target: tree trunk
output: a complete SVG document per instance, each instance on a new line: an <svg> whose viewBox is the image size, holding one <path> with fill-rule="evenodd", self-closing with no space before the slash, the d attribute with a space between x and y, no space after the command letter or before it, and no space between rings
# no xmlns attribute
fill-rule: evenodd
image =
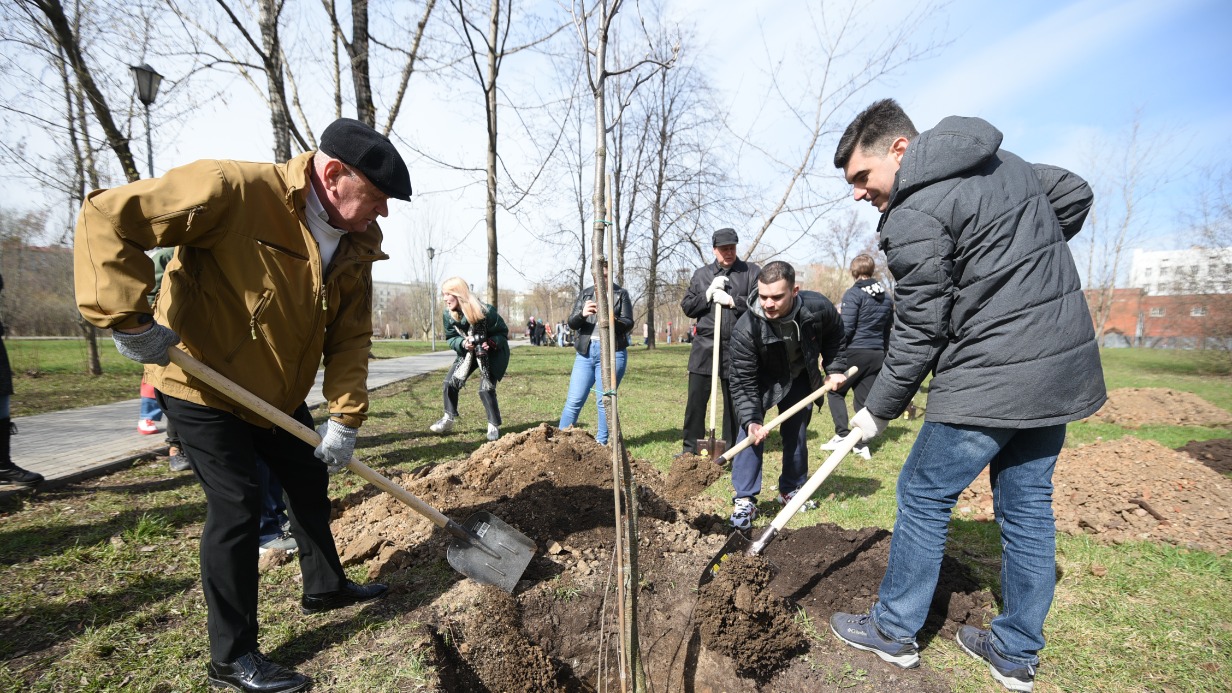
<svg viewBox="0 0 1232 693"><path fill-rule="evenodd" d="M375 128L375 108L370 84L369 63L368 0L352 0L351 74L354 85L358 120Z"/></svg>
<svg viewBox="0 0 1232 693"><path fill-rule="evenodd" d="M496 219L497 199L497 95L496 84L499 70L498 61L498 48L500 21L500 0L491 0L491 4L488 45L487 79L485 85L487 124L486 189L487 194L485 215L488 251L487 258L487 278L486 299L489 304L496 305L498 294L498 245Z"/></svg>
<svg viewBox="0 0 1232 693"><path fill-rule="evenodd" d="M47 18L55 35L57 42L73 71L75 78L88 99L110 147L118 159L129 182L140 179L129 145L128 137L119 131L109 107L94 80L91 72L85 61L76 35L70 27L59 0L34 0L34 4L42 11Z"/></svg>
<svg viewBox="0 0 1232 693"><path fill-rule="evenodd" d="M278 24L281 5L277 0L262 0L260 4L259 24L265 63L269 98L271 123L274 140L274 160L280 162L291 160L290 131L290 115L287 109L282 79L283 73Z"/></svg>

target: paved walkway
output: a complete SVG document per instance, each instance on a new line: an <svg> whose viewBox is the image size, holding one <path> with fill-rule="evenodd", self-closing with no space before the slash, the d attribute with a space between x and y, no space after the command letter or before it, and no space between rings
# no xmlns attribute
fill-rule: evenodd
<svg viewBox="0 0 1232 693"><path fill-rule="evenodd" d="M44 475L48 481L39 488L53 487L71 481L96 475L125 466L134 458L166 449L161 422L159 434L141 435L136 429L140 399L134 399L115 403L17 418L14 418L20 433L12 438L12 459L20 466ZM431 353L369 362L368 387L372 390L448 366L455 354L446 346L444 350ZM325 402L322 392L323 371L319 371L314 386L306 400L311 408ZM11 491L15 487L0 485L0 492Z"/></svg>

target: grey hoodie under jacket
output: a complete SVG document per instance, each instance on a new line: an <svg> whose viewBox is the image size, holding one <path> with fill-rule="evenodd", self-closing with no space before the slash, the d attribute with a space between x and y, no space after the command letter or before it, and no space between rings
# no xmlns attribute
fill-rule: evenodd
<svg viewBox="0 0 1232 693"><path fill-rule="evenodd" d="M887 209L879 222L880 244L895 280L895 319L883 368L865 403L872 414L889 420L901 414L930 371L934 374L928 390L926 421L1000 428L1035 428L1078 420L1095 413L1107 398L1092 322L1067 241L1078 232L1093 201L1091 190L1084 180L1061 168L1030 164L1000 148L1002 133L979 118L949 117L911 141L901 161Z"/></svg>

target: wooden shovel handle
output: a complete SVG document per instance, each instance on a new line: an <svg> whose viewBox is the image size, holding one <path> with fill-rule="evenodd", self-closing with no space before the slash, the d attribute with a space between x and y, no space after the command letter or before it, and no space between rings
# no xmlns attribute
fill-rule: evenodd
<svg viewBox="0 0 1232 693"><path fill-rule="evenodd" d="M253 394L177 347L173 347L168 350L170 360L190 375L204 382L216 391L315 448L322 441L318 433ZM404 503L439 527L447 529L450 519L411 493L353 457L348 463L347 468Z"/></svg>
<svg viewBox="0 0 1232 693"><path fill-rule="evenodd" d="M712 370L709 419L709 430L713 432L716 428L716 414L720 377L720 353L722 310L722 305L716 301L714 305L715 309L712 354Z"/></svg>
<svg viewBox="0 0 1232 693"><path fill-rule="evenodd" d="M763 430L772 430L803 409L809 406L825 393L833 389L833 384L827 383L820 388L787 409L763 426ZM752 438L747 436L720 457L720 461L730 461L737 454L752 444ZM846 378L852 378L858 370L857 366L852 366L843 373Z"/></svg>

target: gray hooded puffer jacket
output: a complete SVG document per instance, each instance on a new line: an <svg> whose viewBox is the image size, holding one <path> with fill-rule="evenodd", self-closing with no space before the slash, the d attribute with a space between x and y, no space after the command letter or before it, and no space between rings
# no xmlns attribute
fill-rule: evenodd
<svg viewBox="0 0 1232 693"><path fill-rule="evenodd" d="M1033 428L1075 421L1095 413L1107 398L1093 326L1067 240L1079 231L1094 197L1080 177L1057 167L1035 166L1000 148L1003 134L984 120L950 116L912 141L902 159L888 207L879 224L880 243L896 281L895 320L884 366L865 404L873 415L892 419L902 413L930 370L934 373L928 395L926 421L1005 428Z"/></svg>

